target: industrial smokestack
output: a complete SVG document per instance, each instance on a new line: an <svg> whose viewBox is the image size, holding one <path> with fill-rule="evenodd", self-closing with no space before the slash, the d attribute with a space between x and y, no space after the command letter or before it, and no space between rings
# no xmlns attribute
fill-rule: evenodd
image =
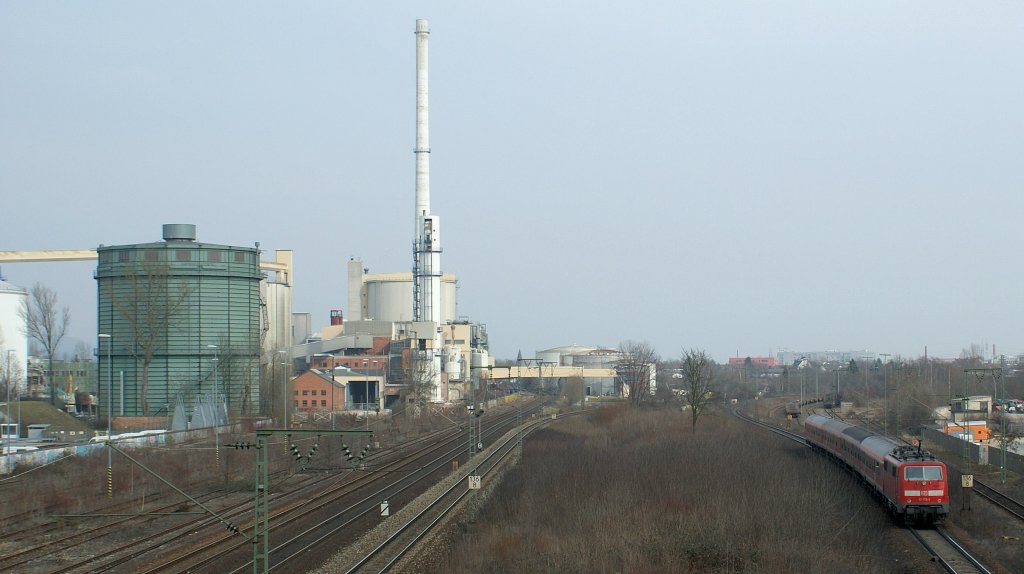
<svg viewBox="0 0 1024 574"><path fill-rule="evenodd" d="M442 387L441 365L442 341L440 325L441 319L441 250L439 217L431 214L429 182L429 153L428 52L429 26L427 20L419 19L416 23L416 137L414 152L416 159L414 260L413 273L413 315L415 321L434 323L434 332L430 338L424 337L418 342L423 359L429 363L433 387L433 402L443 402L448 399L447 390Z"/></svg>
<svg viewBox="0 0 1024 574"><path fill-rule="evenodd" d="M416 23L416 138L414 151L416 159L416 175L415 182L416 204L416 229L417 237L420 232L421 218L430 214L429 166L429 136L428 67L428 50L429 28L428 21L419 18Z"/></svg>

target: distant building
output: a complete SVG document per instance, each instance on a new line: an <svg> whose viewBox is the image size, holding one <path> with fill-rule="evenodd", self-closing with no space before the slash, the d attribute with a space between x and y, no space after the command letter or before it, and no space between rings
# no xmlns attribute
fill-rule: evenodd
<svg viewBox="0 0 1024 574"><path fill-rule="evenodd" d="M564 367L571 367L578 370L584 381L586 395L597 396L621 396L624 392L622 383L624 377L628 379L635 375L627 373L614 374L624 355L617 349L570 345L552 348L536 352L536 361L545 366ZM653 367L649 372L651 377L651 389L655 389L656 371ZM610 371L611 376L603 374Z"/></svg>
<svg viewBox="0 0 1024 574"><path fill-rule="evenodd" d="M737 366L741 367L745 365L748 358L750 359L752 365L756 367L763 367L768 368L777 366L778 362L774 357L730 357L727 363L731 366Z"/></svg>
<svg viewBox="0 0 1024 574"><path fill-rule="evenodd" d="M55 359L52 363L52 371L46 370L50 362L43 358L29 357L28 396L49 399L50 389L47 383L53 378L58 397L66 412L73 414L93 413L97 395L96 362L89 360L63 360Z"/></svg>
<svg viewBox="0 0 1024 574"><path fill-rule="evenodd" d="M992 436L992 430L987 427L986 421L982 420L967 420L969 421L949 422L945 423L945 434L954 436L963 440L978 442L990 440Z"/></svg>
<svg viewBox="0 0 1024 574"><path fill-rule="evenodd" d="M992 414L992 397L989 395L977 395L975 396L960 397L954 398L951 402L951 410L954 421L961 421L965 419L988 419Z"/></svg>
<svg viewBox="0 0 1024 574"><path fill-rule="evenodd" d="M778 350L775 357L778 365L792 365L801 358L817 364L828 363L848 363L852 360L861 365L873 363L878 359L878 354L872 351L863 350L847 351L828 350L824 351L800 351Z"/></svg>

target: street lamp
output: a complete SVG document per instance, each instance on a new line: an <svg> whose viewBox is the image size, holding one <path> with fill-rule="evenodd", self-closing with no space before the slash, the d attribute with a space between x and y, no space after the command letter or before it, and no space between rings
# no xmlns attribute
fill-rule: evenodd
<svg viewBox="0 0 1024 574"><path fill-rule="evenodd" d="M217 363L218 359L217 354L218 345L209 344L205 346L213 351L214 355L211 357L211 361L213 372L213 384L214 400L219 402L220 398L219 393L217 377Z"/></svg>
<svg viewBox="0 0 1024 574"><path fill-rule="evenodd" d="M107 361L108 383L107 387L108 411L107 415L108 423L108 432L107 436L108 446L107 450L108 452L107 487L108 497L112 497L112 449L109 443L112 435L112 364L111 360L112 340L112 335L101 333L97 335L100 340L107 339Z"/></svg>
<svg viewBox="0 0 1024 574"><path fill-rule="evenodd" d="M330 413L331 425L332 431L335 427L335 403L336 381L335 377L336 359L335 355L327 353L318 353L313 356L331 359L331 409Z"/></svg>
<svg viewBox="0 0 1024 574"><path fill-rule="evenodd" d="M285 363L278 361L278 355L286 355L286 351L279 349L272 352L269 363L271 382L270 389L267 390L270 392L270 399L268 402L269 413L273 419L274 411L273 403L274 401L272 389L281 385L276 381L277 366ZM287 396L286 389L279 389L278 392L282 394L287 401Z"/></svg>
<svg viewBox="0 0 1024 574"><path fill-rule="evenodd" d="M289 399L288 390L287 369L289 362L281 361L283 378L282 384L284 400L283 427L284 429L288 429L288 416L290 397Z"/></svg>
<svg viewBox="0 0 1024 574"><path fill-rule="evenodd" d="M13 350L8 350L7 353L6 378L7 394L7 416L5 420L6 428L9 429L9 425L11 420L11 402L10 397L11 375L11 366ZM11 443L12 437L8 429L7 436L5 442L8 468L10 468ZM20 423L18 427L20 433Z"/></svg>
<svg viewBox="0 0 1024 574"><path fill-rule="evenodd" d="M220 417L221 411L221 403L219 393L217 377L217 368L218 358L216 355L218 346L210 344L205 347L213 350L214 356L210 358L213 371L213 376L214 400L217 407L217 415L214 421L215 449L215 459L219 462L219 427L221 423ZM226 401L224 407L224 413L226 416Z"/></svg>

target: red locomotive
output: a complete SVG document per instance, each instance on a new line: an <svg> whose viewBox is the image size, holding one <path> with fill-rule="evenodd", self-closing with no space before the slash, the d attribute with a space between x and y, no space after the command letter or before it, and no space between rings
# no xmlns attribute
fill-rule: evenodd
<svg viewBox="0 0 1024 574"><path fill-rule="evenodd" d="M830 455L856 473L885 500L887 507L899 518L908 522L938 522L947 516L949 511L948 476L946 466L929 452L914 447L903 445L889 438L839 420L811 414L805 421L805 436L813 447Z"/></svg>

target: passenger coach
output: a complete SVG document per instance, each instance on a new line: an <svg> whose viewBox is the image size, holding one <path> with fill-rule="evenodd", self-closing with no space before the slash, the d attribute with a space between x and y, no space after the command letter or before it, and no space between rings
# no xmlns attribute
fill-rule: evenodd
<svg viewBox="0 0 1024 574"><path fill-rule="evenodd" d="M825 452L855 472L883 498L891 512L907 522L938 522L947 516L949 511L948 476L946 466L927 451L899 443L889 438L839 420L811 414L805 421L805 435L814 448Z"/></svg>

